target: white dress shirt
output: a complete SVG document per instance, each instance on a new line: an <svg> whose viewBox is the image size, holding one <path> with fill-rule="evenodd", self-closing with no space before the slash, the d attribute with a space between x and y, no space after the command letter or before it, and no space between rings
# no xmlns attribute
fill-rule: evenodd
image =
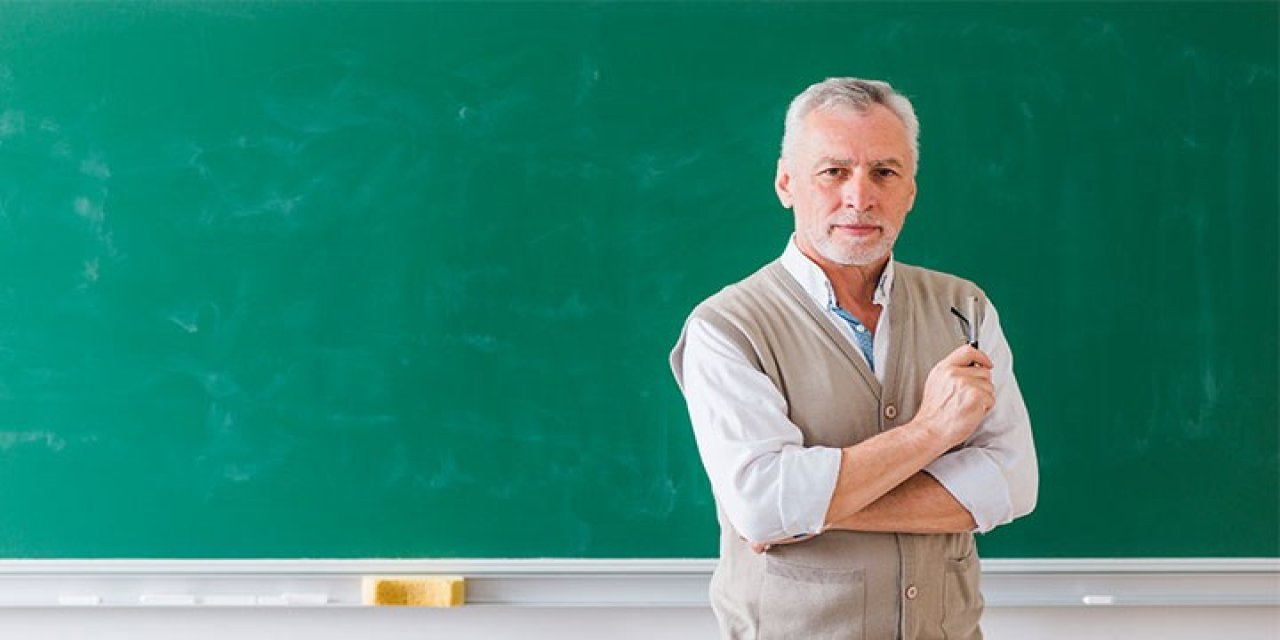
<svg viewBox="0 0 1280 640"><path fill-rule="evenodd" d="M841 462L841 449L828 447L805 447L800 429L788 419L785 398L764 373L754 368L726 336L708 323L693 318L686 330L683 369L684 390L699 451L721 509L740 534L755 543L822 533ZM1031 512L1037 495L1038 475L1029 419L1012 367L1012 355L1001 328L996 310L988 300L978 342L992 361L995 406L963 448L942 456L924 468L971 513L981 533ZM827 319L860 353L850 324L830 310L835 297L830 283L820 268L800 252L792 238L781 258L782 265L812 298ZM872 345L874 362L887 362L894 264L891 258L875 291L873 302L883 307ZM885 366L875 367L875 376L883 385Z"/></svg>

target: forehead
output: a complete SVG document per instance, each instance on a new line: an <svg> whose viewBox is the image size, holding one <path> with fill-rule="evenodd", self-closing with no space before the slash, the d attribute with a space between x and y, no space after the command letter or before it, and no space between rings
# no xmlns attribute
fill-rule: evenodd
<svg viewBox="0 0 1280 640"><path fill-rule="evenodd" d="M910 156L910 146L905 126L891 110L883 105L875 104L863 112L846 107L836 107L814 110L805 116L798 141L801 153L806 156L812 156L857 159L870 156L883 159L894 158L905 163Z"/></svg>

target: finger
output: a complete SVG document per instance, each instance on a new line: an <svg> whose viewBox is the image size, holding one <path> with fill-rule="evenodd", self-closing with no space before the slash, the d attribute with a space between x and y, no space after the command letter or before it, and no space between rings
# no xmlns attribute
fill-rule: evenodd
<svg viewBox="0 0 1280 640"><path fill-rule="evenodd" d="M981 366L963 366L950 368L949 371L952 372L956 379L973 380L992 380L992 370Z"/></svg>
<svg viewBox="0 0 1280 640"><path fill-rule="evenodd" d="M994 387L988 380L974 379L967 379L960 382L957 389L957 401L969 407L981 407L985 414L994 404Z"/></svg>
<svg viewBox="0 0 1280 640"><path fill-rule="evenodd" d="M978 383L978 388L985 397L990 400L992 405L994 403L995 393L994 384L988 380Z"/></svg>
<svg viewBox="0 0 1280 640"><path fill-rule="evenodd" d="M959 347L945 357L943 361L949 365L959 367L965 367L977 364L983 367L990 368L993 366L989 358L983 353L977 349L967 344Z"/></svg>
<svg viewBox="0 0 1280 640"><path fill-rule="evenodd" d="M979 368L975 367L968 371L957 372L951 380L956 391L961 392L976 389L982 389L990 387L994 384L990 377L981 373Z"/></svg>
<svg viewBox="0 0 1280 640"><path fill-rule="evenodd" d="M976 401L982 409L984 415L989 413L994 407L995 402L994 389L979 389Z"/></svg>
<svg viewBox="0 0 1280 640"><path fill-rule="evenodd" d="M985 418L994 408L995 401L993 396L985 396L980 402L980 407Z"/></svg>
<svg viewBox="0 0 1280 640"><path fill-rule="evenodd" d="M994 400L994 385L989 378L974 377L970 377L963 382L967 391L974 395L975 399Z"/></svg>
<svg viewBox="0 0 1280 640"><path fill-rule="evenodd" d="M973 359L972 363L988 370L992 369L994 366L993 362L987 354L975 348L969 347L972 349Z"/></svg>

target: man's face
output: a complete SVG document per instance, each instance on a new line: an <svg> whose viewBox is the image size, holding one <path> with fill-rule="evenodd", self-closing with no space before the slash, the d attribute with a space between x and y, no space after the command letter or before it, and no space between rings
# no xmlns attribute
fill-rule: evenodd
<svg viewBox="0 0 1280 640"><path fill-rule="evenodd" d="M790 156L779 161L775 187L781 204L794 210L797 242L803 253L819 261L823 259L841 265L871 266L879 263L889 255L907 214L912 207L916 191L914 165L906 128L888 107L876 104L864 112L839 107L812 111L804 119Z"/></svg>

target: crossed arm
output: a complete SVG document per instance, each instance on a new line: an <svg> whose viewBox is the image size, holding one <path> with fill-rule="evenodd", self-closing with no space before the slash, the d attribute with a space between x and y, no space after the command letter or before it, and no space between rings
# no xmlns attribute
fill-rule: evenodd
<svg viewBox="0 0 1280 640"><path fill-rule="evenodd" d="M911 476L905 481L859 511L828 524L827 530L929 534L970 532L976 528L974 517L946 488L928 473L921 471ZM807 536L762 543L751 543L752 548L759 554L773 546L804 542L814 536Z"/></svg>
<svg viewBox="0 0 1280 640"><path fill-rule="evenodd" d="M972 514L939 482L923 469L949 449L969 437L994 404L994 390L990 377L991 360L973 347L964 346L956 350L934 368L927 379L921 408L913 421L842 450L836 485L825 517L826 529L913 533L943 533L971 531L977 526ZM755 550L762 551L775 544L802 542L809 537L791 538L752 545Z"/></svg>
<svg viewBox="0 0 1280 640"><path fill-rule="evenodd" d="M972 514L928 472L918 472L903 483L861 510L840 520L832 522L829 528L840 530L915 533L951 533L972 531L977 527Z"/></svg>
<svg viewBox="0 0 1280 640"><path fill-rule="evenodd" d="M722 508L735 528L756 547L799 542L829 530L934 533L988 530L1030 511L1034 507L1037 477L1029 427L1003 335L984 343L1004 348L993 349L990 356L961 347L931 371L919 411L911 422L844 449L807 448L799 442L799 431L785 419L785 402L761 373L756 381L724 363L734 355L703 335L701 358L718 361L701 382L692 382L686 365L686 386L703 386L684 390L720 395L715 407L690 405L699 446ZM995 360L997 387L1003 385L1001 405L983 422L992 404L991 360Z"/></svg>

